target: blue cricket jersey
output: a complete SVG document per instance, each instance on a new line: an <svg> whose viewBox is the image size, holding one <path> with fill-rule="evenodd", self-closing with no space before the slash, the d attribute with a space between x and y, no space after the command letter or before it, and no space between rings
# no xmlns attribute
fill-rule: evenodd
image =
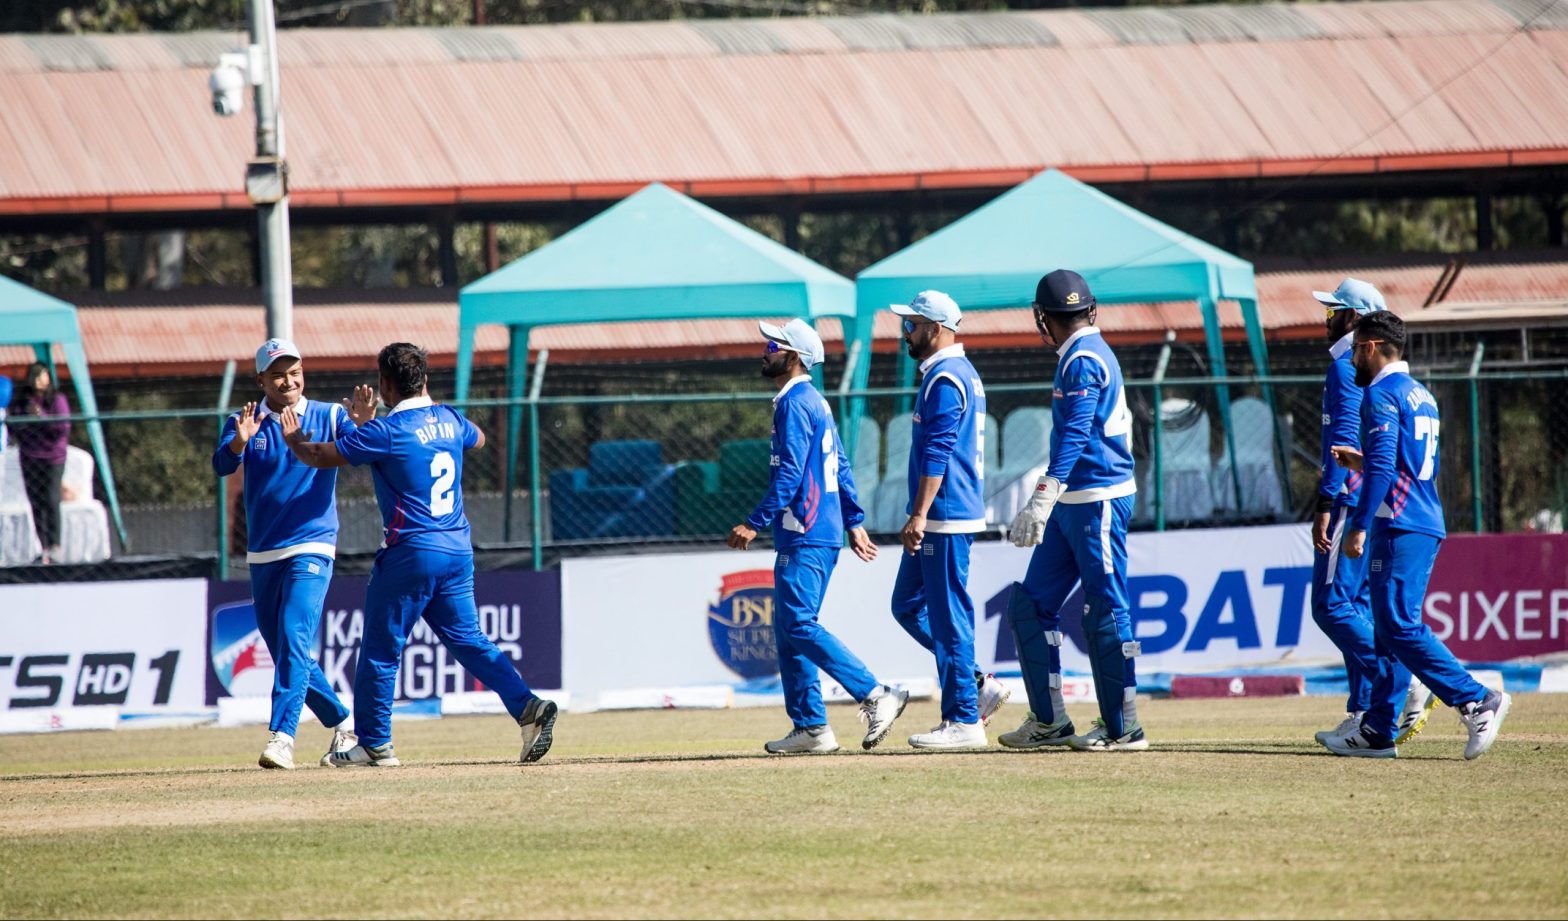
<svg viewBox="0 0 1568 921"><path fill-rule="evenodd" d="M1360 449L1361 408L1365 391L1355 383L1356 372L1351 359L1354 332L1345 335L1329 350L1333 360L1326 374L1322 396L1322 433L1319 495L1332 500L1334 507L1355 505L1364 473L1359 471L1350 471L1335 462L1331 448L1337 445Z"/></svg>
<svg viewBox="0 0 1568 921"><path fill-rule="evenodd" d="M1117 359L1095 326L1079 329L1057 348L1059 358L1053 385L1052 413L1053 419L1047 475L1065 484L1059 501L1066 504L1083 504L1128 496L1137 492L1132 451L1131 416L1126 405L1123 378Z"/></svg>
<svg viewBox="0 0 1568 921"><path fill-rule="evenodd" d="M351 465L370 465L384 529L383 549L400 546L452 554L471 554L471 535L462 500L461 483L464 451L478 444L478 429L455 409L434 403L429 397L413 397L400 402L387 416L372 420L338 442L338 450Z"/></svg>
<svg viewBox="0 0 1568 921"><path fill-rule="evenodd" d="M781 552L797 546L842 546L845 529L861 526L865 516L858 499L850 469L828 403L804 374L790 380L774 399L769 490L746 523L758 531L772 523L775 548Z"/></svg>
<svg viewBox="0 0 1568 921"><path fill-rule="evenodd" d="M1442 538L1446 536L1442 506L1435 486L1439 468L1439 440L1440 418L1437 403L1430 393L1410 376L1406 361L1387 364L1367 389L1361 412L1363 443L1363 491L1350 523L1352 528L1366 531L1374 527L1422 533Z"/></svg>
<svg viewBox="0 0 1568 921"><path fill-rule="evenodd" d="M336 470L309 467L295 457L283 438L278 417L263 400L256 409L262 423L239 456L228 448L235 435L240 413L231 414L225 423L212 458L213 469L221 478L245 467L244 488L248 538L247 563L265 564L312 552L334 558L338 524L335 496ZM309 441L338 442L356 429L342 405L301 399L295 408Z"/></svg>
<svg viewBox="0 0 1568 921"><path fill-rule="evenodd" d="M976 533L985 529L984 477L985 395L979 375L965 356L962 344L956 344L932 354L921 363L922 384L913 419L911 447L908 472L909 498L905 514L913 512L913 502L922 477L942 477L942 482L928 512L926 530L931 533Z"/></svg>

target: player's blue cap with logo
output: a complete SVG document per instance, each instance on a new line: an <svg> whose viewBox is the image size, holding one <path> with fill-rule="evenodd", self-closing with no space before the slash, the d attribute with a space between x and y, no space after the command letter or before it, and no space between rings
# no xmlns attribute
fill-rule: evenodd
<svg viewBox="0 0 1568 921"><path fill-rule="evenodd" d="M283 339L273 338L262 344L256 353L256 373L260 374L265 372L273 363L281 358L288 357L298 360L302 360L301 353L293 342Z"/></svg>
<svg viewBox="0 0 1568 921"><path fill-rule="evenodd" d="M1350 309L1359 314L1385 311L1387 308L1383 297L1376 287L1369 283L1353 278L1346 278L1333 293L1313 291L1314 298L1331 310Z"/></svg>
<svg viewBox="0 0 1568 921"><path fill-rule="evenodd" d="M821 363L825 354L823 343L818 333L806 321L796 318L781 327L759 321L759 328L763 336L781 347L797 353L804 368L809 369Z"/></svg>
<svg viewBox="0 0 1568 921"><path fill-rule="evenodd" d="M956 332L961 320L961 310L953 298L942 292L934 290L927 290L919 293L908 305L897 304L889 305L892 312L901 316L920 316Z"/></svg>
<svg viewBox="0 0 1568 921"><path fill-rule="evenodd" d="M1082 276L1070 270L1058 269L1045 275L1038 281L1033 307L1041 311L1057 313L1077 313L1095 306L1097 301Z"/></svg>

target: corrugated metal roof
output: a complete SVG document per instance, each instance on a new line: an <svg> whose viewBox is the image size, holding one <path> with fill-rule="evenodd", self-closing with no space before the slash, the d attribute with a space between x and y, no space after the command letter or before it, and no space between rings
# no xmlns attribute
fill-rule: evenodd
<svg viewBox="0 0 1568 921"><path fill-rule="evenodd" d="M230 358L244 358L266 334L257 290L185 288L166 292L83 292L65 299L78 303L84 346L96 377L215 373ZM448 366L454 361L458 313L455 290L429 289L297 290L294 336L315 367L325 370L366 369L383 343L400 339L426 345L437 365ZM1257 275L1260 317L1272 337L1314 337L1321 331L1324 314L1309 292L1333 288L1346 275L1376 283L1393 311L1408 317L1421 316L1421 306L1443 273L1446 257L1415 255L1339 264L1318 260L1287 260ZM757 345L755 322L746 319L552 326L533 331L531 349L550 349L552 363L575 363L620 359L731 357L753 354ZM1568 288L1568 261L1554 254L1493 254L1474 255L1447 296L1446 303L1531 304L1560 302ZM1202 339L1202 320L1194 303L1118 305L1101 309L1099 324L1115 342L1155 341L1169 328L1188 340ZM974 348L1032 346L1038 341L1028 310L993 310L972 312L964 320L964 340ZM502 364L508 340L502 327L483 326L476 345L482 364ZM888 313L877 317L878 350L897 349L897 318ZM1230 335L1241 336L1241 319L1235 303L1221 303L1220 322ZM833 352L841 349L842 333L838 322L827 318L817 326ZM30 361L30 351L0 348L0 367Z"/></svg>
<svg viewBox="0 0 1568 921"><path fill-rule="evenodd" d="M297 207L616 198L654 179L700 195L802 193L1008 184L1050 165L1089 180L1293 175L1325 168L1355 172L1506 165L1514 160L1568 164L1568 29L1542 0L1388 0L1376 3L1238 6L482 28L285 31L280 38L292 186ZM245 209L238 167L252 147L250 119L211 115L204 74L220 53L242 43L237 32L176 35L0 36L0 153L0 213Z"/></svg>

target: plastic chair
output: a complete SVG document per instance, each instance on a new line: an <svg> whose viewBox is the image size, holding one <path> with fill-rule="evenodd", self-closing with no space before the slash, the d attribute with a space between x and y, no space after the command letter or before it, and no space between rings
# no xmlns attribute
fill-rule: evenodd
<svg viewBox="0 0 1568 921"><path fill-rule="evenodd" d="M1220 511L1237 512L1235 483L1239 477L1242 504L1239 510L1242 515L1276 517L1284 513L1283 489L1276 460L1274 422L1266 404L1256 397L1244 397L1231 402L1231 414L1236 450L1235 479L1232 475L1228 442L1224 445L1213 472L1212 483L1216 506Z"/></svg>
<svg viewBox="0 0 1568 921"><path fill-rule="evenodd" d="M1198 412L1185 427L1177 427L1178 423L1192 412L1194 405L1191 401L1179 398L1166 398L1160 408L1164 422L1162 437L1163 495L1166 521L1195 521L1212 517L1215 511L1214 494L1210 484L1213 468L1210 451L1210 422L1206 412ZM1150 503L1153 499L1152 486L1146 483Z"/></svg>

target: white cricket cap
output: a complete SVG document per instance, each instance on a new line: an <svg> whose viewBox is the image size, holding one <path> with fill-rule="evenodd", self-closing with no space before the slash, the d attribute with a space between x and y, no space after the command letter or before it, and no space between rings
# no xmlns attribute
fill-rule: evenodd
<svg viewBox="0 0 1568 921"><path fill-rule="evenodd" d="M1314 298L1331 309L1350 309L1359 314L1363 314L1383 311L1387 309L1383 296L1374 285L1354 278L1345 278L1334 292L1313 291Z"/></svg>
<svg viewBox="0 0 1568 921"><path fill-rule="evenodd" d="M296 345L288 340L273 338L264 343L256 352L256 374L262 374L278 359L286 357L302 360L302 356Z"/></svg>
<svg viewBox="0 0 1568 921"><path fill-rule="evenodd" d="M961 310L955 301L947 294L934 290L927 290L919 293L908 305L894 304L889 307L896 314L902 316L920 316L956 332L961 318Z"/></svg>
<svg viewBox="0 0 1568 921"><path fill-rule="evenodd" d="M782 327L759 321L759 329L764 337L798 354L803 367L809 369L822 362L825 354L823 343L818 333L808 323L798 318L791 320Z"/></svg>

